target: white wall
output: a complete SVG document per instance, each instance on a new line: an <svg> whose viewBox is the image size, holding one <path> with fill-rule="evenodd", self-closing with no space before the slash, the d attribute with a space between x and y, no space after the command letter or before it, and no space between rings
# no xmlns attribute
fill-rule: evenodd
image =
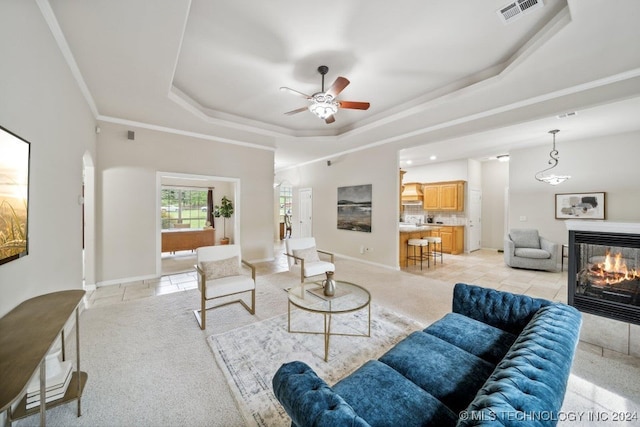
<svg viewBox="0 0 640 427"><path fill-rule="evenodd" d="M0 59L0 124L25 139L31 142L29 212L29 255L0 266L0 317L5 314L21 302L34 296L66 289L82 289L82 207L78 201L82 186L83 154L95 157L95 122L35 2L31 1L3 1L0 13Z"/></svg>
<svg viewBox="0 0 640 427"><path fill-rule="evenodd" d="M430 164L404 168L406 171L403 181L406 182L435 182L461 180L467 181L469 178L469 174L468 169L469 165L466 159Z"/></svg>
<svg viewBox="0 0 640 427"><path fill-rule="evenodd" d="M563 244L567 244L568 234L563 220L555 220L555 194L564 193L606 192L606 220L640 222L640 169L637 162L640 157L640 132L608 136L579 141L563 142L561 132L557 135L556 144L560 159L557 173L571 175L571 179L556 186L540 183L534 179L534 174L547 166L552 141L547 145L513 151L510 153L509 194L510 199L508 224L510 228L537 228L542 235ZM520 221L520 216L526 216L526 221Z"/></svg>
<svg viewBox="0 0 640 427"><path fill-rule="evenodd" d="M418 181L423 182L468 179L468 167L473 169L474 183L481 175L483 196L482 213L482 248L502 249L505 227L522 228L538 228L542 234L562 243L566 243L567 237L564 221L555 219L555 193L606 191L607 219L618 221L640 221L640 170L636 164L640 155L639 132L572 142L562 142L559 134L557 142L562 170L573 176L570 180L558 186L540 183L534 179L535 172L547 164L550 144L510 152L510 162L483 162L478 171L475 165L469 166L467 160L410 168L404 176L405 182ZM399 192L392 183L398 180L394 151L383 146L344 156L327 168L325 161L282 172L275 178L277 182L286 180L294 185L294 204L297 204L297 189L307 187L313 188L314 233L320 246L351 257L390 266L397 266L396 216L398 209L395 201ZM373 182L374 202L374 220L372 234L336 230L336 194L338 186L364 184ZM373 253L358 254L360 245L375 247ZM508 216L505 212L505 197L509 189ZM520 216L527 216L527 222L519 222ZM294 209L294 237L297 218Z"/></svg>
<svg viewBox="0 0 640 427"><path fill-rule="evenodd" d="M157 171L239 179L239 199L234 202L234 221L238 221L239 237L235 236L235 241L241 243L245 260L255 260L273 259L273 177L274 153L270 150L252 148L108 123L101 123L101 132L98 139L97 192L97 208L101 215L97 229L98 283L108 283L155 276L159 249L159 235L156 221L158 216L157 195ZM127 130L135 130L135 140L127 140ZM217 223L215 228L222 229Z"/></svg>
<svg viewBox="0 0 640 427"><path fill-rule="evenodd" d="M399 176L397 151L391 147L377 147L364 151L344 155L332 161L331 167L324 161L311 164L278 173L275 182L288 181L294 188L293 236L297 236L298 192L300 188L312 188L313 196L313 234L319 247L352 258L396 268L398 267L398 256ZM372 229L371 233L342 230L337 229L337 187L372 184ZM360 245L373 250L360 255Z"/></svg>

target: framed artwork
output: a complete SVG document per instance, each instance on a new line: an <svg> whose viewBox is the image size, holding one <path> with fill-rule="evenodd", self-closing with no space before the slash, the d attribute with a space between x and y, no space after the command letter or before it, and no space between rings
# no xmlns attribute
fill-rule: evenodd
<svg viewBox="0 0 640 427"><path fill-rule="evenodd" d="M348 230L363 232L371 232L372 198L372 184L364 185L342 187L338 187L337 218L337 229Z"/></svg>
<svg viewBox="0 0 640 427"><path fill-rule="evenodd" d="M597 192L595 193L567 193L555 195L555 219L596 219L605 220L605 192Z"/></svg>
<svg viewBox="0 0 640 427"><path fill-rule="evenodd" d="M0 265L28 254L28 211L29 177L30 143L0 126Z"/></svg>

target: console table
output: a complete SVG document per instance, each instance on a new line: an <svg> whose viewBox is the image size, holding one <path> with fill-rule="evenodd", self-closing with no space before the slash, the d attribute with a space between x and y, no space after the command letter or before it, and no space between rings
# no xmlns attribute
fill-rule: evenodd
<svg viewBox="0 0 640 427"><path fill-rule="evenodd" d="M161 252L172 252L186 250L196 250L198 247L211 246L215 245L215 236L214 238L215 229L211 228L206 229L181 229L163 230L161 234L162 238L161 247Z"/></svg>
<svg viewBox="0 0 640 427"><path fill-rule="evenodd" d="M0 376L2 383L0 390L0 412L6 411L9 425L13 421L40 412L40 423L43 427L46 421L45 416L46 409L71 401L77 400L77 414L81 416L81 397L88 375L80 370L79 333L79 305L85 293L85 290L66 290L43 295L26 300L0 319ZM72 316L75 310L76 358L76 371L72 373L71 381L63 398L43 404L46 400L46 357L59 335L62 337L62 354L65 359L64 327L68 319ZM39 367L40 378L40 406L26 410L26 393L30 380ZM22 399L16 408L12 409L13 404L22 397Z"/></svg>

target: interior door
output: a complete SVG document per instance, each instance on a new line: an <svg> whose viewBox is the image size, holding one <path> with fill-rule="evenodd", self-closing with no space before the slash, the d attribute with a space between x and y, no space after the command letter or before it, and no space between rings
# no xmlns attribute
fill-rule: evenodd
<svg viewBox="0 0 640 427"><path fill-rule="evenodd" d="M299 189L299 224L300 222L299 233L300 233L299 237L312 237L312 189L308 188L304 189Z"/></svg>
<svg viewBox="0 0 640 427"><path fill-rule="evenodd" d="M481 208L482 194L480 190L470 190L469 222L468 223L468 248L470 252L472 251L479 250L481 247L480 243L482 230L481 227Z"/></svg>

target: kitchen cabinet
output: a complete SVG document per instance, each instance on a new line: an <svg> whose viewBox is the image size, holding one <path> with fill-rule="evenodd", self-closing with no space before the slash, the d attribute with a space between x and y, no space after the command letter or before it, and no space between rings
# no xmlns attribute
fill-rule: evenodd
<svg viewBox="0 0 640 427"><path fill-rule="evenodd" d="M464 226L450 226L442 225L440 230L432 230L430 235L434 237L440 237L442 240L442 251L445 253L456 255L464 252Z"/></svg>
<svg viewBox="0 0 640 427"><path fill-rule="evenodd" d="M431 185L429 184L424 186L423 191L423 208L428 211L431 210L436 210L440 209L440 200L439 202L440 195L440 187L437 185Z"/></svg>
<svg viewBox="0 0 640 427"><path fill-rule="evenodd" d="M441 182L424 184L423 191L423 205L425 210L438 211L464 211L464 187L465 181L453 181L449 182Z"/></svg>

